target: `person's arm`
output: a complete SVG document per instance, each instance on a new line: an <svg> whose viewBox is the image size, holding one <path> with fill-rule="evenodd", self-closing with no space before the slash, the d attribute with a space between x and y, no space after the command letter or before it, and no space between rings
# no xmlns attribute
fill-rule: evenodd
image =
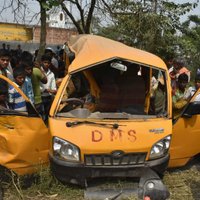
<svg viewBox="0 0 200 200"><path fill-rule="evenodd" d="M47 82L47 78L45 74L41 71L42 75L42 77L40 81L44 84L48 83Z"/></svg>
<svg viewBox="0 0 200 200"><path fill-rule="evenodd" d="M46 84L47 82L47 78L44 72L38 62L35 62L34 65L34 67L40 70L40 79L41 83Z"/></svg>
<svg viewBox="0 0 200 200"><path fill-rule="evenodd" d="M28 80L26 83L27 94L29 95L27 95L32 104L34 104L34 95L31 81L29 82Z"/></svg>
<svg viewBox="0 0 200 200"><path fill-rule="evenodd" d="M176 102L173 102L173 108L176 109L182 109L187 103L188 102L184 99L181 99Z"/></svg>
<svg viewBox="0 0 200 200"><path fill-rule="evenodd" d="M40 78L41 83L46 84L48 80L47 81L47 77L42 69L40 67L41 75L42 73L41 80Z"/></svg>
<svg viewBox="0 0 200 200"><path fill-rule="evenodd" d="M50 80L50 88L49 88L45 90L51 94L55 95L57 91L55 77L54 76L54 74Z"/></svg>

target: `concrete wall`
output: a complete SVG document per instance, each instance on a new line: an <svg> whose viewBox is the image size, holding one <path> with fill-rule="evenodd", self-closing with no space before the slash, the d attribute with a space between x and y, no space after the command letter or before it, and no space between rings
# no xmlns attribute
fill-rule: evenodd
<svg viewBox="0 0 200 200"><path fill-rule="evenodd" d="M59 28L47 27L47 36L46 47L50 47L54 49L55 50L57 45L59 45L61 48L63 44L68 41L70 36L72 35L76 35L78 34L75 30ZM40 27L38 26L34 27L32 27L32 33L33 37L32 40L27 41L23 41L17 40L19 41L13 40L4 39L6 40L0 40L0 48L2 48L2 44L5 43L5 44L9 44L11 49L16 49L18 44L20 44L22 48L22 50L30 51L32 53L37 49L39 48L40 36ZM24 25L20 25L20 29L23 26L25 28L27 27ZM16 24L15 29L19 26L17 25ZM28 28L29 28L30 31L30 25ZM6 24L5 22L4 25Z"/></svg>

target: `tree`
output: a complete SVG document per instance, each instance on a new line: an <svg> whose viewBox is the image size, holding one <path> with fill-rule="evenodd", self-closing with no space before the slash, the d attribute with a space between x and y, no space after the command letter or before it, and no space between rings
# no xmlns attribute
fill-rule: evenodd
<svg viewBox="0 0 200 200"><path fill-rule="evenodd" d="M41 24L40 33L40 44L38 53L37 58L38 63L41 59L41 56L44 54L46 45L46 25L47 11L53 7L53 6L57 6L59 5L58 1L54 0L35 0L38 1L38 2L40 6L40 20Z"/></svg>
<svg viewBox="0 0 200 200"><path fill-rule="evenodd" d="M135 1L131 0L114 0L107 5L107 10L110 14L113 20L113 25L103 29L100 33L108 32L109 28L111 31L115 26L114 31L115 29L113 36L119 35L115 39L119 38L129 45L144 49L151 52L161 56L167 59L175 56L177 43L177 30L181 29L180 17L187 12L189 12L193 7L197 6L197 2L195 3L189 3L179 4L165 0L142 0L144 1L138 0Z"/></svg>
<svg viewBox="0 0 200 200"><path fill-rule="evenodd" d="M97 0L91 0L88 4L86 0L83 4L82 1L75 0L60 0L60 3L64 11L68 16L71 20L77 29L80 34L84 34L83 33L87 34L91 32L91 25L94 11ZM77 11L78 19L76 19L76 16L72 13L70 11L67 7L65 3L66 3L69 2L75 7Z"/></svg>
<svg viewBox="0 0 200 200"><path fill-rule="evenodd" d="M190 15L186 21L182 23L181 34L178 39L179 45L180 54L183 55L188 65L193 73L191 74L196 74L197 67L198 68L200 68L199 66L200 60L200 17L196 15Z"/></svg>

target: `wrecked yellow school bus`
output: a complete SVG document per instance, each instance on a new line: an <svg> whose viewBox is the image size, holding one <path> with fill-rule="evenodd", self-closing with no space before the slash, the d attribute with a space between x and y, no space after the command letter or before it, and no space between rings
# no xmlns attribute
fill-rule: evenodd
<svg viewBox="0 0 200 200"><path fill-rule="evenodd" d="M162 196L168 197L168 192L159 177L166 170L169 160L169 150L172 132L172 124L170 80L165 63L158 57L144 51L129 47L121 43L98 36L90 35L80 35L71 39L69 43L69 50L74 53L74 58L68 68L68 73L61 83L51 108L49 118L49 129L52 137L50 151L49 155L50 159L51 168L54 174L60 181L87 186L88 181L93 178L114 177L130 177L139 179L138 184L139 197L152 196L156 194L159 200ZM152 86L157 84L157 89L155 92ZM154 82L153 78L160 80Z"/></svg>
<svg viewBox="0 0 200 200"><path fill-rule="evenodd" d="M170 79L165 63L158 57L150 53L127 46L119 42L93 35L79 35L70 39L68 52L71 56L67 75L63 79L53 102L49 115L48 128L29 100L15 84L4 76L0 75L0 80L15 88L26 101L27 112L14 111L8 107L2 107L1 102L7 94L0 88L0 167L9 169L20 175L31 173L37 170L43 164L48 163L49 159L52 171L60 181L87 186L90 180L107 177L122 178L131 177L138 182L137 190L139 198L150 197L154 199L165 199L170 195L160 178L167 167L176 167L185 165L191 158L199 154L200 150L199 144L200 134L199 125L200 103L194 99L199 94L198 90L183 111L178 119L172 121L172 108Z"/></svg>

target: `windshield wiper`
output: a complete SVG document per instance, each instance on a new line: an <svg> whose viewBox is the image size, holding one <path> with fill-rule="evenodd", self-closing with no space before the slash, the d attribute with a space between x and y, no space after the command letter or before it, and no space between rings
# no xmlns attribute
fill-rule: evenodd
<svg viewBox="0 0 200 200"><path fill-rule="evenodd" d="M101 126L110 127L114 129L118 129L119 126L127 126L125 125L120 125L116 123L112 124L104 123L100 123L88 121L76 121L72 122L66 122L66 126L69 127L71 127L83 124L89 124Z"/></svg>

